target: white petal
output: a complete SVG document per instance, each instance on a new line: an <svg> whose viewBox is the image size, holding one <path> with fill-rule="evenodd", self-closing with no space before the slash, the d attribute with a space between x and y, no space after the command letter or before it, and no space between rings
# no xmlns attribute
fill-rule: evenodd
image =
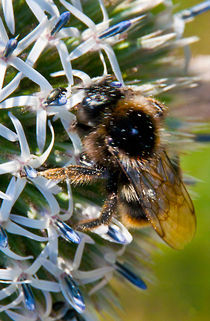
<svg viewBox="0 0 210 321"><path fill-rule="evenodd" d="M72 3L74 7L76 7L78 10L83 11L82 8L81 1L79 0L71 0Z"/></svg>
<svg viewBox="0 0 210 321"><path fill-rule="evenodd" d="M70 219L73 213L74 206L73 205L73 199L71 187L69 180L67 180L66 185L67 183L67 188L68 194L69 204L67 212L68 212L68 219Z"/></svg>
<svg viewBox="0 0 210 321"><path fill-rule="evenodd" d="M7 224L7 231L13 234L15 234L23 236L34 240L40 242L44 242L48 240L48 238L39 236L35 234L30 232L23 228L11 221Z"/></svg>
<svg viewBox="0 0 210 321"><path fill-rule="evenodd" d="M48 235L49 241L48 245L49 251L49 257L50 261L54 263L55 264L57 263L58 253L58 234L55 228L51 225L48 229Z"/></svg>
<svg viewBox="0 0 210 321"><path fill-rule="evenodd" d="M40 109L41 110L37 110L36 121L36 130L37 142L40 153L42 153L43 149L45 145L46 137L46 128L47 114L46 110Z"/></svg>
<svg viewBox="0 0 210 321"><path fill-rule="evenodd" d="M112 273L110 271L110 273L105 276L107 277L105 277L91 289L88 293L89 296L93 295L95 293L106 286L108 284L112 277Z"/></svg>
<svg viewBox="0 0 210 321"><path fill-rule="evenodd" d="M18 57L11 57L10 60L10 64L17 69L22 72L23 72L24 75L39 85L41 89L41 91L48 90L50 91L51 90L51 86L47 80L38 72Z"/></svg>
<svg viewBox="0 0 210 321"><path fill-rule="evenodd" d="M100 7L103 15L103 21L108 21L109 19L106 9L102 0L98 0L99 2Z"/></svg>
<svg viewBox="0 0 210 321"><path fill-rule="evenodd" d="M31 285L36 288L41 290L53 292L60 292L60 287L58 283L52 281L42 280L32 278L32 283Z"/></svg>
<svg viewBox="0 0 210 321"><path fill-rule="evenodd" d="M106 234L108 231L108 225L102 224L101 225L94 229L94 233L95 233L101 236L102 235Z"/></svg>
<svg viewBox="0 0 210 321"><path fill-rule="evenodd" d="M25 37L22 40L18 42L18 45L14 53L16 56L20 54L25 48L29 47L32 42L34 42L45 29L48 23L48 20L46 16L37 27Z"/></svg>
<svg viewBox="0 0 210 321"><path fill-rule="evenodd" d="M85 244L85 238L84 236L81 240L81 241L78 246L75 254L72 266L72 270L78 270L79 267L81 262L84 250Z"/></svg>
<svg viewBox="0 0 210 321"><path fill-rule="evenodd" d="M84 95L83 91L79 91L78 93L74 94L69 98L69 102L70 108L72 108L76 105L81 102L84 97ZM74 115L72 113L71 116L73 122L75 120L73 119ZM87 80L88 82L88 78L86 78L85 81ZM69 115L68 119L70 117ZM89 82L88 84L90 84Z"/></svg>
<svg viewBox="0 0 210 321"><path fill-rule="evenodd" d="M38 98L34 96L30 96L24 95L26 96L20 96L9 98L0 103L0 109L4 109L8 108L24 106L36 106L38 102Z"/></svg>
<svg viewBox="0 0 210 321"><path fill-rule="evenodd" d="M121 72L117 59L113 50L111 46L107 44L101 44L101 46L104 50L106 53L110 63L113 71L118 81L124 86L124 83Z"/></svg>
<svg viewBox="0 0 210 321"><path fill-rule="evenodd" d="M61 39L56 45L56 47L58 51L61 61L63 67L65 72L65 74L68 80L68 83L71 85L73 85L73 79L71 63L68 60L68 56L69 54L67 48L65 44Z"/></svg>
<svg viewBox="0 0 210 321"><path fill-rule="evenodd" d="M80 37L80 33L78 29L74 27L66 27L68 28L63 28L59 31L57 35L59 39L67 38L71 38L71 37L75 38L79 38Z"/></svg>
<svg viewBox="0 0 210 321"><path fill-rule="evenodd" d="M90 28L95 28L95 25L93 21L87 16L75 7L73 6L69 3L64 0L60 0L60 1L64 6L65 7L77 18L80 20Z"/></svg>
<svg viewBox="0 0 210 321"><path fill-rule="evenodd" d="M12 284L6 287L1 290L0 291L0 300L2 300L7 297L14 293L15 292L17 288L16 289L16 285Z"/></svg>
<svg viewBox="0 0 210 321"><path fill-rule="evenodd" d="M7 200L11 200L11 196L4 193L5 192L0 191L0 198L3 199Z"/></svg>
<svg viewBox="0 0 210 321"><path fill-rule="evenodd" d="M0 76L1 74L0 81L0 88L1 90L4 82L4 80L7 67L7 63L5 62L1 59L0 60Z"/></svg>
<svg viewBox="0 0 210 321"><path fill-rule="evenodd" d="M5 46L9 40L6 30L2 21L1 17L0 16L0 38L3 43L4 41Z"/></svg>
<svg viewBox="0 0 210 321"><path fill-rule="evenodd" d="M44 197L48 203L49 204L50 210L53 216L54 215L55 215L59 213L60 212L60 208L58 203L56 199L53 195L52 193L47 190L43 188L39 185L36 184L35 186L37 187Z"/></svg>
<svg viewBox="0 0 210 321"><path fill-rule="evenodd" d="M38 59L40 55L43 51L47 45L48 43L48 42L47 38L41 37L36 41L36 42L27 57L26 62L31 66L33 66Z"/></svg>
<svg viewBox="0 0 210 321"><path fill-rule="evenodd" d="M59 117L63 110L68 111L67 106L68 102L67 100L67 104L59 106L58 105L50 106L47 107L47 112L49 116L50 116L54 115L53 120L54 121L55 121L60 118L61 117Z"/></svg>
<svg viewBox="0 0 210 321"><path fill-rule="evenodd" d="M21 158L25 159L27 160L30 156L30 151L25 135L23 128L19 120L11 113L9 113L9 116L12 121L17 133L19 141L21 152Z"/></svg>
<svg viewBox="0 0 210 321"><path fill-rule="evenodd" d="M0 90L0 101L4 100L7 97L14 91L15 91L17 87L18 87L22 77L22 73L20 71L12 80L10 83Z"/></svg>
<svg viewBox="0 0 210 321"><path fill-rule="evenodd" d="M17 223L22 225L25 226L35 229L41 229L39 230L45 229L48 225L47 220L42 219L42 220L35 219L31 219L27 217L25 217L20 215L10 214L10 219Z"/></svg>
<svg viewBox="0 0 210 321"><path fill-rule="evenodd" d="M95 40L92 37L83 42L70 53L69 58L71 60L77 59L77 58L86 53L92 49L96 46Z"/></svg>
<svg viewBox="0 0 210 321"><path fill-rule="evenodd" d="M57 194L62 191L61 187L58 186L56 181L52 180L49 180L43 177L39 176L35 177L37 178L31 179L32 183L34 183L34 184L42 187L42 188L47 190L53 194Z"/></svg>
<svg viewBox="0 0 210 321"><path fill-rule="evenodd" d="M108 73L108 72L105 59L103 54L101 50L99 52L99 56L104 68L103 76L107 75Z"/></svg>
<svg viewBox="0 0 210 321"><path fill-rule="evenodd" d="M0 164L0 176L1 174L17 172L20 168L20 165L18 161L14 160L15 161L11 161Z"/></svg>
<svg viewBox="0 0 210 321"><path fill-rule="evenodd" d="M82 150L82 146L83 148L81 140L77 134L72 132L67 132L67 133L71 140L74 148L75 154L76 155L80 154Z"/></svg>
<svg viewBox="0 0 210 321"><path fill-rule="evenodd" d="M36 17L39 22L41 22L46 16L44 12L41 8L37 2L38 1L30 0L26 0L27 3L29 7Z"/></svg>
<svg viewBox="0 0 210 321"><path fill-rule="evenodd" d="M6 191L6 194L11 197L10 198L9 200L3 200L2 205L1 203L0 214L1 221L7 221L11 209L14 204L13 199L14 198L13 196L15 192L15 177L12 177Z"/></svg>
<svg viewBox="0 0 210 321"><path fill-rule="evenodd" d="M41 259L46 259L48 257L49 243L48 243L42 251L34 261L31 265L31 266L26 269L25 272L26 274L33 275L37 272L42 265L42 263Z"/></svg>
<svg viewBox="0 0 210 321"><path fill-rule="evenodd" d="M14 268L10 268L0 269L0 277L1 283L4 283L4 281L8 281L8 280L12 282L13 282L13 281L17 276L18 275L22 272L21 271L16 265Z"/></svg>
<svg viewBox="0 0 210 321"><path fill-rule="evenodd" d="M26 314L22 315L24 314L20 314L10 310L8 310L4 312L13 320L16 321L30 321L28 320L32 321L35 320L33 321L37 320L37 316L32 314L29 315L28 313L28 317Z"/></svg>
<svg viewBox="0 0 210 321"><path fill-rule="evenodd" d="M18 140L18 138L17 134L13 132L13 131L1 124L0 125L0 135L6 139L12 142L14 142Z"/></svg>
<svg viewBox="0 0 210 321"><path fill-rule="evenodd" d="M65 76L65 74L64 70L62 70L60 71L51 73L50 76L52 77Z"/></svg>
<svg viewBox="0 0 210 321"><path fill-rule="evenodd" d="M41 260L43 266L46 270L57 278L58 278L61 273L61 271L55 264L48 260L44 259Z"/></svg>
<svg viewBox="0 0 210 321"><path fill-rule="evenodd" d="M75 150L75 154L79 154L81 152L82 148L82 144L80 139L78 135L75 133L69 131L69 128L74 118L73 114L68 113L66 113L62 115L61 121L64 127L72 142Z"/></svg>
<svg viewBox="0 0 210 321"><path fill-rule="evenodd" d="M5 20L9 29L12 34L14 34L15 30L15 24L13 8L12 4L12 0L2 0L2 4Z"/></svg>
<svg viewBox="0 0 210 321"><path fill-rule="evenodd" d="M48 12L50 15L58 17L60 14L58 9L54 3L52 2L54 1L36 0L34 1L37 2L42 10Z"/></svg>
<svg viewBox="0 0 210 321"><path fill-rule="evenodd" d="M13 179L11 179L6 192L11 198L10 200L3 200L0 211L1 213L1 220L6 222L10 213L11 209L19 196L22 192L25 186L27 180L19 178L16 181L14 177L11 178Z"/></svg>
<svg viewBox="0 0 210 321"><path fill-rule="evenodd" d="M101 268L100 268L89 271L79 271L73 272L73 275L80 280L81 280L82 283L85 284L94 282L102 278L107 274L108 274L114 270L114 268L110 266L106 266Z"/></svg>
<svg viewBox="0 0 210 321"><path fill-rule="evenodd" d="M35 168L37 168L41 166L47 159L53 147L54 143L54 132L53 128L51 124L51 122L48 122L49 127L51 132L52 138L50 143L48 147L44 153L43 154L32 161L31 161L30 165Z"/></svg>
<svg viewBox="0 0 210 321"><path fill-rule="evenodd" d="M25 186L27 181L26 180L25 178L17 178L16 182L15 183L15 194L13 196L13 200L16 201L19 197L23 190Z"/></svg>
<svg viewBox="0 0 210 321"><path fill-rule="evenodd" d="M52 297L49 292L45 291L43 291L43 296L44 294L46 304L45 305L45 311L42 316L43 320L47 319L47 318L50 314L52 310Z"/></svg>
<svg viewBox="0 0 210 321"><path fill-rule="evenodd" d="M90 83L91 79L88 74L87 74L84 72L79 70L73 69L72 71L74 76L80 78L83 82L84 85L86 85Z"/></svg>
<svg viewBox="0 0 210 321"><path fill-rule="evenodd" d="M32 256L21 256L16 254L7 247L5 248L0 248L0 252L1 251L6 255L11 258L15 260L26 260L31 259L34 257Z"/></svg>
<svg viewBox="0 0 210 321"><path fill-rule="evenodd" d="M173 17L173 23L174 31L176 32L177 38L181 38L184 32L185 26L185 21L178 15L180 14L175 14Z"/></svg>

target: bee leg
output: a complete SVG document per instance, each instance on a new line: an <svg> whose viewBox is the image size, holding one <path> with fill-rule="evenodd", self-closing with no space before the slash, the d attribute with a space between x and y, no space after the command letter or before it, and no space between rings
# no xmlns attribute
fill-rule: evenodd
<svg viewBox="0 0 210 321"><path fill-rule="evenodd" d="M82 231L90 230L98 227L103 224L106 225L108 225L112 217L116 210L117 204L117 194L113 192L114 193L109 194L102 208L100 215L100 217L93 219L79 222L75 227L75 229Z"/></svg>
<svg viewBox="0 0 210 321"><path fill-rule="evenodd" d="M103 170L92 167L83 166L79 165L69 165L71 166L60 168L50 169L40 172L39 171L39 175L44 177L48 179L57 180L64 180L69 179L72 184L79 184L92 182L98 179L99 178L104 178L104 174Z"/></svg>

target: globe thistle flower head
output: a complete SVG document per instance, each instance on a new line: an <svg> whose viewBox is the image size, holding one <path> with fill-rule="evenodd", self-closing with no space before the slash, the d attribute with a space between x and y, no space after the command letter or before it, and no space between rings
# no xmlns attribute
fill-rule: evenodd
<svg viewBox="0 0 210 321"><path fill-rule="evenodd" d="M187 47L198 38L183 38L184 25L197 15L209 9L209 1L177 14L172 13L173 1L159 0L111 1L110 5L101 0L82 2L77 0L67 1L28 0L12 2L1 1L0 40L0 137L1 141L0 166L1 189L0 194L0 311L2 320L78 320L82 321L99 320L99 314L105 310L113 316L120 303L110 281L115 278L142 291L147 289L152 279L150 268L150 254L158 247L157 240L150 230L129 230L129 222L115 215L116 198L113 194L103 205L106 192L98 180L105 181L108 174L103 168L93 167L94 161L85 154L83 141L76 130L78 117L82 120L81 131L95 125L93 116L87 125L78 110L81 105L92 107L107 103L107 95L114 105L117 94L122 98L123 90L143 95L158 111L156 118L163 114L166 108L150 96L158 95L164 97L165 93L184 86L191 87L195 78L183 77L183 68L187 66L189 57ZM171 139L173 128L160 129L160 140L175 146L181 136L180 132ZM185 51L185 65L177 68L172 53L174 49L182 47ZM23 37L14 35L21 23L25 24L30 31ZM118 152L109 136L106 142L112 157L118 156ZM130 162L119 157L119 163L124 173ZM152 200L154 193L146 178L145 189ZM90 233L86 228L93 220L96 224ZM100 212L109 216L109 222L101 220ZM25 15L22 22L20 18L26 7L31 16ZM86 184L85 178L91 182L91 174L95 184ZM103 84L103 93L99 95L99 85ZM8 37L8 29L14 36ZM133 136L139 128L133 128ZM148 217L153 224L154 217Z"/></svg>

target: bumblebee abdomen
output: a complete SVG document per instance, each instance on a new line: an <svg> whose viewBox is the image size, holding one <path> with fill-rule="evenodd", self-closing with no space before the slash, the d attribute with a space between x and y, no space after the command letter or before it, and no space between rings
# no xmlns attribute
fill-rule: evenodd
<svg viewBox="0 0 210 321"><path fill-rule="evenodd" d="M143 111L139 110L129 110L125 113L116 114L111 119L107 127L107 133L112 139L114 146L118 148L123 152L132 157L146 157L150 156L153 152L155 147L156 139L156 128L151 116Z"/></svg>

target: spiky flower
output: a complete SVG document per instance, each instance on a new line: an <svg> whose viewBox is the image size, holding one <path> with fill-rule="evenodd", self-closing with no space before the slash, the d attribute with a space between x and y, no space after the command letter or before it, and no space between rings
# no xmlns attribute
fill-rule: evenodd
<svg viewBox="0 0 210 321"><path fill-rule="evenodd" d="M119 303L109 281L114 277L122 278L144 291L150 278L146 262L156 243L148 231L141 230L130 233L122 223L114 217L109 226L104 226L88 234L74 230L72 226L76 218L97 218L103 199L103 194L99 191L97 186L76 188L72 191L68 179L65 185L60 186L58 181L45 179L37 173L44 168L67 166L78 162L78 156L82 149L80 138L70 128L76 117L71 111L83 98L82 88L90 85L94 77L102 78L111 73L120 84L136 84L145 96L158 95L177 87L185 85L190 86L194 80L183 76L183 66L175 67L172 52L175 48L186 47L198 38L183 38L184 24L198 13L207 9L209 4L173 15L173 3L168 0L98 1L90 0L82 2L79 0L65 1L42 0L2 1L0 24L0 131L1 141L0 164L1 197L0 216L0 309L1 321L9 317L13 320L98 320L99 312L105 310L114 313L113 306ZM186 65L189 58L186 53Z"/></svg>

